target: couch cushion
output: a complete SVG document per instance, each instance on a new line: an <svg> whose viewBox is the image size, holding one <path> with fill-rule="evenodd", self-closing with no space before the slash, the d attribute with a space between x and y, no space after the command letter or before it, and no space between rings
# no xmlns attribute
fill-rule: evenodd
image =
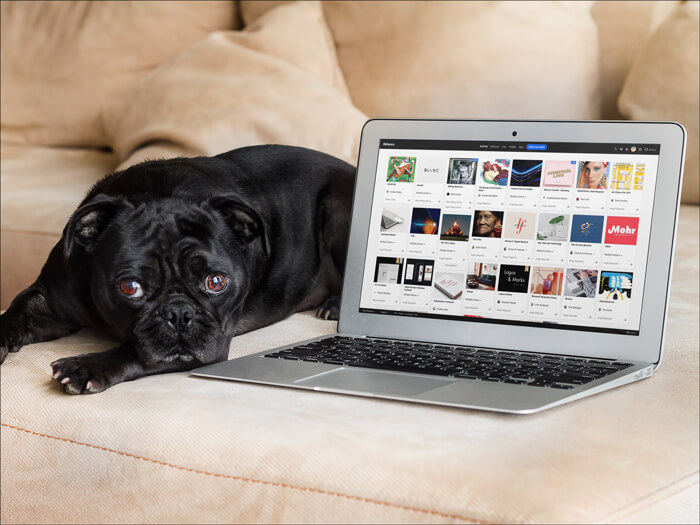
<svg viewBox="0 0 700 525"><path fill-rule="evenodd" d="M598 44L595 24L590 15L591 2L324 2L324 12L336 44L339 61L356 107L373 117L468 118L590 119L599 117L598 80ZM248 23L270 6L266 3L242 1L243 20Z"/></svg>
<svg viewBox="0 0 700 525"><path fill-rule="evenodd" d="M184 155L200 154L213 155L239 147L264 143L279 143L308 147L332 154L352 163L356 162L360 131L367 118L350 103L320 6L317 2L300 2L275 8L242 32L216 32L169 60L137 82L104 111L103 121L112 145L120 160L133 156L121 168L144 158L173 154L179 147Z"/></svg>
<svg viewBox="0 0 700 525"><path fill-rule="evenodd" d="M1 118L3 141L30 144L82 146L107 146L106 139L97 122L99 111L105 103L121 93L134 81L180 50L203 38L212 31L231 28L234 23L234 2L211 1L189 2L140 1L136 2L89 2L15 1L0 3L1 30Z"/></svg>
<svg viewBox="0 0 700 525"><path fill-rule="evenodd" d="M18 146L5 143L1 147L2 153L0 184L0 265L1 270L0 307L6 309L13 297L36 279L51 249L58 240L68 219L89 189L97 180L111 171L116 165L115 156L109 152L87 149Z"/></svg>
<svg viewBox="0 0 700 525"><path fill-rule="evenodd" d="M673 10L681 2L665 0L634 2L623 0L597 0L591 12L598 29L598 38L600 49L601 102L602 119L621 119L622 116L617 106L617 101L624 81L641 46L656 28Z"/></svg>
<svg viewBox="0 0 700 525"><path fill-rule="evenodd" d="M698 207L682 208L665 355L660 369L649 379L534 415L515 416L204 379L182 373L154 376L120 384L98 395L66 396L50 379L50 362L57 358L105 349L113 344L89 330L51 343L35 344L9 356L2 366L1 398L3 495L0 518L4 523L190 522L263 523L279 522L328 523L533 523L635 522L650 518L698 520L697 503L699 453L698 330ZM230 358L335 331L335 325L307 313L232 339Z"/></svg>
<svg viewBox="0 0 700 525"><path fill-rule="evenodd" d="M674 120L683 124L687 131L687 147L682 197L684 202L700 203L700 161L699 157L700 135L700 4L696 2L682 2L658 28L637 55L619 98L619 108L625 117L637 120Z"/></svg>

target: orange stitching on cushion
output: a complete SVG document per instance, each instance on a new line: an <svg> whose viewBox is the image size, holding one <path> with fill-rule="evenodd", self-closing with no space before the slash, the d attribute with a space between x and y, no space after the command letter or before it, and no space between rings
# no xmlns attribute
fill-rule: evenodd
<svg viewBox="0 0 700 525"><path fill-rule="evenodd" d="M209 472L180 466L132 454L99 446L50 435L38 433L27 429L7 424L1 422L2 426L21 431L33 435L96 449L180 470L238 481L267 485L345 498L351 500L380 505L452 519L484 525L489 523L470 518L424 509L412 507L340 493L313 488L297 486L280 482L275 482Z"/></svg>
<svg viewBox="0 0 700 525"><path fill-rule="evenodd" d="M659 499L650 502L646 505L640 508L635 509L621 516L611 519L610 523L620 522L626 518L636 513L638 513L651 507L651 506L666 500L693 486L698 484L698 481L695 481Z"/></svg>

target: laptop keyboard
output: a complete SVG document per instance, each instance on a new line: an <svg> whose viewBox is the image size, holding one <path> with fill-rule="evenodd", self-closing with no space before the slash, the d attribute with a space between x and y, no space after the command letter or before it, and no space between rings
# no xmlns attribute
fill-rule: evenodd
<svg viewBox="0 0 700 525"><path fill-rule="evenodd" d="M493 350L461 346L437 345L378 339L338 336L267 354L263 357L333 364L347 366L433 375L561 389L571 389L633 366L629 363L600 359L588 359L522 352Z"/></svg>

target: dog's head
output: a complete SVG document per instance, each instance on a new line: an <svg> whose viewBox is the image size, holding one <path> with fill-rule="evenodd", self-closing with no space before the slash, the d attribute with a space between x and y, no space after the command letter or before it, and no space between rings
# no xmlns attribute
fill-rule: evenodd
<svg viewBox="0 0 700 525"><path fill-rule="evenodd" d="M90 301L104 324L122 340L132 345L146 365L176 360L209 363L226 357L236 313L245 302L256 270L256 262L269 251L263 223L259 215L234 195L210 197L197 202L175 198L135 201L124 197L97 195L83 205L75 212L64 231L64 254L68 261L84 257L87 274L79 277L85 280Z"/></svg>

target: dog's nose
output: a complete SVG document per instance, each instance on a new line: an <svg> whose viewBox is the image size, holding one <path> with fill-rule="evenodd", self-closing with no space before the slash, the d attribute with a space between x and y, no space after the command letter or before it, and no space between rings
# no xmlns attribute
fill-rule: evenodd
<svg viewBox="0 0 700 525"><path fill-rule="evenodd" d="M190 325L194 316L194 309L189 304L180 302L170 304L165 308L164 316L169 326L178 331L182 331Z"/></svg>

